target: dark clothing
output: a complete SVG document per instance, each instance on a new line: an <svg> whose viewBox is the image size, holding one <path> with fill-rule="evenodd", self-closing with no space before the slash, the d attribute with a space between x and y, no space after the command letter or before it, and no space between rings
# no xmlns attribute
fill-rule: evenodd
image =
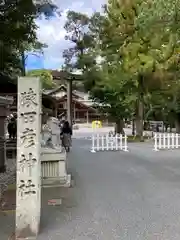
<svg viewBox="0 0 180 240"><path fill-rule="evenodd" d="M15 119L13 117L13 120L12 118L8 124L8 129L9 137L11 140L11 138L15 139L17 134L17 124Z"/></svg>
<svg viewBox="0 0 180 240"><path fill-rule="evenodd" d="M65 120L61 120L59 126L62 128L64 126Z"/></svg>
<svg viewBox="0 0 180 240"><path fill-rule="evenodd" d="M66 150L68 152L70 151L71 143L72 130L71 127L70 127L68 122L66 121L63 126L61 130L60 136L62 141L62 145Z"/></svg>
<svg viewBox="0 0 180 240"><path fill-rule="evenodd" d="M60 135L67 134L73 135L72 134L72 130L69 126L68 128L64 127L63 127L61 131Z"/></svg>

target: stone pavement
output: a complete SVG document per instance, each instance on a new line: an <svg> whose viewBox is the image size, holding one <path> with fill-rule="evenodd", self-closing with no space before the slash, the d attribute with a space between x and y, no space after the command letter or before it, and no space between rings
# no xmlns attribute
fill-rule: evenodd
<svg viewBox="0 0 180 240"><path fill-rule="evenodd" d="M131 150L127 153L123 152L106 152L90 153L89 148L81 148L81 146L91 144L90 141L82 140L74 140L73 146L73 150L69 157L70 159L69 164L71 172L75 181L74 187L69 189L52 189L43 191L43 195L42 199L43 205L42 211L41 230L38 240L180 240L180 206L179 202L180 196L180 150L153 152L151 143L135 143L129 144ZM12 228L13 224L9 215L3 217L5 218L0 217L1 229L5 228L4 235L0 235L0 240L7 240L7 233ZM62 205L58 206L48 206L47 201L51 198L62 198ZM8 223L10 227L3 228Z"/></svg>

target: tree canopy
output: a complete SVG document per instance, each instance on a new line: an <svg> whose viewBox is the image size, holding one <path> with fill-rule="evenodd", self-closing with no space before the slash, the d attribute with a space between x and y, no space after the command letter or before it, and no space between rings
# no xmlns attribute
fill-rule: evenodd
<svg viewBox="0 0 180 240"><path fill-rule="evenodd" d="M50 70L42 69L38 69L36 70L32 70L27 72L27 76L38 77L40 77L42 85L42 88L45 89L51 89L56 86L55 85L53 82L53 80L52 75Z"/></svg>
<svg viewBox="0 0 180 240"><path fill-rule="evenodd" d="M45 8L43 13L43 6L48 4L42 1L41 5L35 5L32 0L10 0L6 1L6 0L1 3L0 8L0 52L1 56L0 65L0 72L4 73L8 75L15 75L15 74L19 75L22 68L22 51L24 51L35 48L40 45L37 40L36 32L37 26L34 20L40 15L38 14L43 14L47 15L54 10L55 6L53 4L52 8Z"/></svg>
<svg viewBox="0 0 180 240"><path fill-rule="evenodd" d="M180 15L179 9L180 5L180 0L169 0L165 1L161 0L144 1L140 0L137 1L109 0L107 5L104 5L104 14L96 13L89 17L80 13L70 12L65 27L69 37L67 39L73 41L74 45L72 49L66 50L73 53L68 60L67 65L73 58L73 63L70 67L81 69L84 77L84 86L91 93L91 97L105 106L105 109L117 122L127 118L133 119L135 116L137 134L142 137L143 131L143 120L147 120L152 119L156 120L160 119L165 121L169 117L180 122L179 105L179 67L180 29L179 25ZM75 53L75 59L71 56ZM100 62L96 61L101 58Z"/></svg>

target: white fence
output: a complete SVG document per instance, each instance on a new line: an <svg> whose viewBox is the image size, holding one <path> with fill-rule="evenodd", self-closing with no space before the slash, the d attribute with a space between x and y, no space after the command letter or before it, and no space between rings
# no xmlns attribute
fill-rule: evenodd
<svg viewBox="0 0 180 240"><path fill-rule="evenodd" d="M103 151L114 150L119 151L117 150L128 151L127 142L127 138L126 134L124 137L122 134L111 135L107 134L107 135L94 134L93 136L92 134L92 145L91 152L94 153L98 151Z"/></svg>
<svg viewBox="0 0 180 240"><path fill-rule="evenodd" d="M162 149L176 149L180 147L180 136L179 134L171 133L155 133L154 136L154 150L157 151L158 151Z"/></svg>

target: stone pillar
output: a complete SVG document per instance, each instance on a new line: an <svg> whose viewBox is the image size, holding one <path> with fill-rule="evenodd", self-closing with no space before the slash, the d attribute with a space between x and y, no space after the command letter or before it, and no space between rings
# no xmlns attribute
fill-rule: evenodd
<svg viewBox="0 0 180 240"><path fill-rule="evenodd" d="M12 104L13 103L13 99L10 99L3 97L0 96L0 173L5 172L6 170L6 155L5 140L6 142L5 136L6 132L5 125L5 120L7 116L8 109L8 105Z"/></svg>
<svg viewBox="0 0 180 240"><path fill-rule="evenodd" d="M40 137L41 123L41 107L42 105L41 86L39 78L26 77L22 77L18 79L18 108L17 131L17 175L16 198L16 239L36 239L39 231L40 220L41 210L41 172L40 151L41 141Z"/></svg>

